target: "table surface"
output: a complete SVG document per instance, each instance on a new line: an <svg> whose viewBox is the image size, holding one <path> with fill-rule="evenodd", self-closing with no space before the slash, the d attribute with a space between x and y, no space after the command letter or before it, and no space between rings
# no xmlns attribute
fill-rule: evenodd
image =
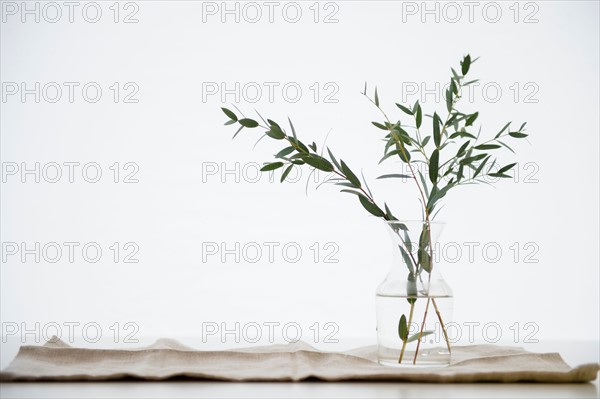
<svg viewBox="0 0 600 399"><path fill-rule="evenodd" d="M512 398L533 397L556 398L599 398L599 382L597 378L594 382L585 384L533 384L529 383L511 384L432 384L385 382L342 382L334 383L314 381L291 383L234 383L207 381L191 381L183 380L163 382L140 382L136 381L65 383L4 383L0 385L0 398L119 398L128 397L151 398L196 398L200 397L223 398L268 398L283 397L300 398L311 397L326 398L330 397L341 398L384 398L407 397L425 398L434 397L461 398ZM592 362L599 362L600 355L598 342L550 342L525 346L528 350L538 352L559 352L571 366ZM2 345L2 368L4 368L16 353L18 345L9 346Z"/></svg>

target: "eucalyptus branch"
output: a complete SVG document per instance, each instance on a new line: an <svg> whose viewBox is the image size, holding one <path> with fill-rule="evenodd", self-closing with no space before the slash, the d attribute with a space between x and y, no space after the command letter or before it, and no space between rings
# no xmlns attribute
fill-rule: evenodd
<svg viewBox="0 0 600 399"><path fill-rule="evenodd" d="M423 335L424 331L424 327L430 303L432 298L428 298L425 309L424 314L423 320L417 341L417 347L415 351L413 362L413 364L416 364L416 360L418 355L419 349L421 343L421 339ZM446 339L447 343L449 343L448 339L447 341Z"/></svg>
<svg viewBox="0 0 600 399"><path fill-rule="evenodd" d="M415 300L410 303L410 308L409 317L408 321L407 326L411 326L414 312L414 309L416 300ZM400 353L398 361L398 363L402 363L403 358L407 343L408 343L408 337L405 339L403 339L403 344Z"/></svg>
<svg viewBox="0 0 600 399"><path fill-rule="evenodd" d="M270 119L264 120L265 126L253 119L247 118L239 119L234 112L226 108L222 108L223 112L231 119L225 125L239 124L239 128L234 137L244 128L262 128L264 132L263 137L268 136L274 139L286 142L290 144L274 156L278 161L267 163L262 167L261 171L271 171L285 167L281 179L282 183L294 167L298 166L307 165L312 168L337 175L341 180L329 179L325 182L344 187L341 192L350 193L357 196L362 206L371 214L385 220L396 220L387 204L383 204L385 211L379 207L371 194L365 181L364 186L356 175L343 160L337 160L329 148L327 148L329 160L317 152L317 146L314 142L308 146L299 140L294 126L289 119L291 136L276 122Z"/></svg>
<svg viewBox="0 0 600 399"><path fill-rule="evenodd" d="M481 127L477 136L469 132L479 117L479 112L463 113L458 110L457 105L461 98L464 87L477 81L466 81L466 77L475 61L467 54L460 62L460 74L451 68L450 84L445 93L447 115L443 122L436 111L432 116L431 134L424 134L422 107L418 101L411 107L396 103L398 108L413 119L415 126L403 125L400 120L393 123L381 106L377 87L372 98L367 95L367 85L362 93L382 114L384 122L371 122L377 128L385 131L383 157L380 162L397 157L409 167L410 175L400 173L384 175L377 178L410 178L417 186L419 199L422 203L424 224L420 233L416 259L413 253L406 226L399 222L393 228L403 242L399 247L409 272L408 283L410 287L416 287L417 278L424 285L422 277L423 270L428 273L430 283L433 266L431 223L441 208L434 212L447 193L455 187L470 184L487 183L483 177L510 178L509 172L517 163L511 163L494 170L497 163L496 150L505 149L514 152L504 139L520 139L529 136L524 132L525 122L516 130L512 130L510 121L491 139L480 141ZM228 119L226 125L239 125L234 138L245 128L251 129L260 128L264 131L259 141L266 136L285 142L286 146L275 155L275 161L264 164L260 171L271 171L285 167L281 177L282 183L294 168L308 165L312 169L334 174L321 184L329 183L342 187L341 192L356 195L363 208L371 214L386 221L398 221L385 202L383 208L377 204L363 176L362 182L343 160L338 160L328 147L326 157L322 148L320 154L316 144L305 145L297 136L294 126L288 117L290 134L277 123L258 114L263 123L247 117L236 107L241 117L227 108L222 108ZM434 297L428 296L424 318L419 332L408 338L407 318L402 314L399 325L399 335L403 343L399 359L401 363L407 343L419 339L412 363L416 361L422 337L430 332L424 330L428 310L431 302L440 322L449 352L450 348L446 328ZM412 321L418 294L416 288L406 296L411 305L409 325ZM424 162L428 167L429 189L427 181L419 169L418 176L413 163ZM458 150L450 152L451 143L458 145ZM465 176L465 170L473 170L472 176ZM433 142L433 148L428 152L427 145ZM422 290L428 294L428 287Z"/></svg>
<svg viewBox="0 0 600 399"><path fill-rule="evenodd" d="M429 271L429 282L431 278L432 262L432 254L430 216L437 204L451 188L470 183L478 183L483 176L510 177L507 173L515 164L506 165L497 172L490 172L496 162L495 157L490 164L491 155L486 152L505 147L514 152L509 146L499 140L507 135L503 132L510 128L510 122L492 139L480 144L478 142L479 136L474 136L466 131L477 119L480 113L465 114L458 111L456 106L462 95L463 87L476 81L465 82L465 78L469 71L472 63L471 57L467 54L461 62L461 76L453 69L450 84L445 94L448 113L443 124L435 111L432 118L433 126L432 135L422 138L420 130L422 123L422 110L418 100L412 108L400 104L396 104L402 111L414 118L416 139L403 129L400 121L393 125L385 113L385 123L371 122L378 128L387 131L384 156L380 162L396 154L410 169L410 177L402 174L380 176L380 178L412 178L417 186L422 203L425 222L419 243L418 263L410 253L410 260L415 266L416 274L421 278L421 270ZM412 165L410 153L406 147L413 145L429 167L429 177L432 184L431 190L425 196L426 183L423 178L420 185ZM441 152L455 139L462 139L459 150L440 165ZM431 298L443 331L449 351L450 345L442 318L435 302L435 298ZM524 123L516 133L508 131L508 135L515 138L527 137L523 132ZM475 172L472 178L464 180L464 167L472 168ZM425 148L431 139L436 146L428 157ZM375 100L368 99L380 109L377 90L375 93ZM450 180L441 187L442 178L450 175ZM425 317L419 334L419 342L424 331ZM445 165L450 165L447 171L442 175L441 170ZM453 125L455 132L449 135L449 129ZM487 171L483 172L486 162L489 166ZM427 309L431 301L427 300ZM389 151L393 145L395 150ZM419 345L415 357L416 362ZM500 144L489 144L493 142Z"/></svg>

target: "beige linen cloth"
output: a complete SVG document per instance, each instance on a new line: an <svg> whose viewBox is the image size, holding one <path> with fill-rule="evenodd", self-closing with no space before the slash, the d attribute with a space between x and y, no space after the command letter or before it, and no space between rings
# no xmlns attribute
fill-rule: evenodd
<svg viewBox="0 0 600 399"><path fill-rule="evenodd" d="M302 342L284 345L275 345L242 349L215 351L198 351L173 340L162 339L150 346L128 350L74 348L59 340L40 346L22 346L11 364L0 373L0 381L100 381L130 378L145 380L163 380L175 377L229 381L299 381L311 378L327 381L365 380L376 380L449 383L454 382L548 382L565 383L594 381L597 375L600 365L588 364L573 368L569 367L558 353L531 353L520 348L489 345L457 346L453 348L452 365L442 368L423 368L409 369L380 366L376 360L376 345L343 352L321 352Z"/></svg>

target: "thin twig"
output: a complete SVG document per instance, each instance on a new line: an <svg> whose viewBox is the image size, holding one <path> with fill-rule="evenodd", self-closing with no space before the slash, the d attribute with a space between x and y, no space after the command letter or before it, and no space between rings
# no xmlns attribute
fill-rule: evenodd
<svg viewBox="0 0 600 399"><path fill-rule="evenodd" d="M441 314L439 310L435 301L435 298L432 298L432 302L439 320L442 328L443 333L447 346L449 353L451 353L451 349L450 344L445 325L442 320Z"/></svg>
<svg viewBox="0 0 600 399"><path fill-rule="evenodd" d="M411 306L407 328L410 332L410 326L412 323L413 314L416 300L416 298L413 298L415 299L411 302ZM402 341L404 342L403 343L401 351L399 358L398 363L402 363L403 358L405 350L407 343L407 339Z"/></svg>
<svg viewBox="0 0 600 399"><path fill-rule="evenodd" d="M413 361L413 365L416 364L416 361L421 341L425 325L426 317L427 317L428 309L431 299L432 298L428 298L424 314L423 322L422 323L421 328L417 342L417 346L414 357Z"/></svg>

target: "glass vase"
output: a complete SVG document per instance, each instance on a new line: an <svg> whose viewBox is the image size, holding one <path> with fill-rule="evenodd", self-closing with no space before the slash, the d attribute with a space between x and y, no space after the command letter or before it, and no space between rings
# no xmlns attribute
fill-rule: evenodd
<svg viewBox="0 0 600 399"><path fill-rule="evenodd" d="M435 248L444 224L440 222L418 221L388 221L385 226L389 233L393 252L391 269L384 281L377 287L376 296L377 319L378 355L379 363L388 366L424 367L445 366L449 365L451 356L451 347L446 327L451 320L453 307L453 295L451 289L443 279L435 262L436 257Z"/></svg>

